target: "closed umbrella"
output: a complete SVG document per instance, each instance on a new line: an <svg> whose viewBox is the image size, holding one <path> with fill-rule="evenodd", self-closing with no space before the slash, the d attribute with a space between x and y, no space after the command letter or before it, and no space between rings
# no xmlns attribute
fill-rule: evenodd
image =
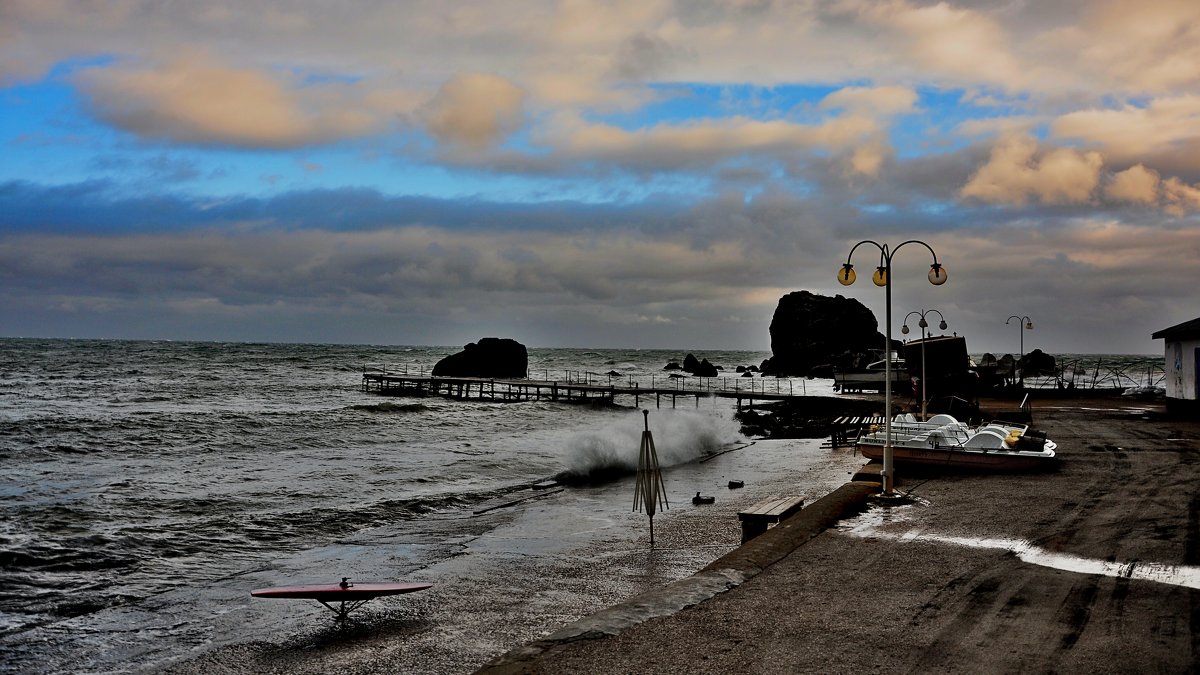
<svg viewBox="0 0 1200 675"><path fill-rule="evenodd" d="M639 453L639 459L633 511L645 510L650 520L650 544L654 544L653 518L659 506L669 508L653 438L648 426L649 410L643 410L645 421L645 429L642 435Z"/></svg>

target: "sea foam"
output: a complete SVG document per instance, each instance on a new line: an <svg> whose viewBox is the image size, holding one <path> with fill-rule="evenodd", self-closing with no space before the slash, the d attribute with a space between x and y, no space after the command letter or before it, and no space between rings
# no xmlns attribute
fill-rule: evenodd
<svg viewBox="0 0 1200 675"><path fill-rule="evenodd" d="M564 459L564 469L554 477L560 482L577 484L605 482L637 472L642 435L645 428L641 413L637 412L616 421L602 429L579 433L568 439ZM650 415L650 429L660 466L664 468L697 460L743 438L735 423L694 412L673 410Z"/></svg>

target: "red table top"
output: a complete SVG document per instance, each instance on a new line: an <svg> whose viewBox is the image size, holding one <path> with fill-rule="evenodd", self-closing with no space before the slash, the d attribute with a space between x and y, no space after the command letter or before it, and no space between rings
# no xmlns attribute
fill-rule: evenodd
<svg viewBox="0 0 1200 675"><path fill-rule="evenodd" d="M348 601L368 599L385 596L409 593L424 590L431 587L431 583L352 583L346 586L334 582L334 584L313 584L252 590L251 596L266 598L298 598L328 601Z"/></svg>

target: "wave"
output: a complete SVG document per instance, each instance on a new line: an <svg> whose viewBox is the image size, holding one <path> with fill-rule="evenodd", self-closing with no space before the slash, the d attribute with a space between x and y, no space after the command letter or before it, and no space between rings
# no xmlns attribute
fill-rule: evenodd
<svg viewBox="0 0 1200 675"><path fill-rule="evenodd" d="M642 415L634 413L602 430L580 433L570 439L565 459L566 466L553 478L564 484L596 484L609 482L637 472L642 435L645 427ZM669 411L650 416L650 431L660 466L664 468L697 460L718 451L727 444L742 439L736 424L689 411Z"/></svg>
<svg viewBox="0 0 1200 675"><path fill-rule="evenodd" d="M173 402L182 397L163 396L159 395L147 396L140 396L136 395L126 397L116 396L106 399L107 403L121 405L129 404L150 403Z"/></svg>
<svg viewBox="0 0 1200 675"><path fill-rule="evenodd" d="M73 538L54 545L35 545L16 550L5 547L0 549L0 568L7 572L32 569L54 572L85 571L132 568L138 564L137 558L119 551L107 550L107 542L80 538Z"/></svg>
<svg viewBox="0 0 1200 675"><path fill-rule="evenodd" d="M426 405L419 403L400 404L389 402L374 404L360 404L349 406L348 409L375 413L418 413L427 411L429 409Z"/></svg>

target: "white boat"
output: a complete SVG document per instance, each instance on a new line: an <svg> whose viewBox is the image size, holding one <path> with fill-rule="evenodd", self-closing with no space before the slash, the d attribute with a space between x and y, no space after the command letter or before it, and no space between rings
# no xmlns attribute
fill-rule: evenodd
<svg viewBox="0 0 1200 675"><path fill-rule="evenodd" d="M1009 471L1049 468L1055 461L1057 444L1046 438L1044 433L1031 430L1027 425L997 422L972 427L946 414L935 415L925 422L920 422L910 413L895 416L891 425L893 460L898 464ZM868 459L883 459L886 425L875 425L857 439L857 448Z"/></svg>

